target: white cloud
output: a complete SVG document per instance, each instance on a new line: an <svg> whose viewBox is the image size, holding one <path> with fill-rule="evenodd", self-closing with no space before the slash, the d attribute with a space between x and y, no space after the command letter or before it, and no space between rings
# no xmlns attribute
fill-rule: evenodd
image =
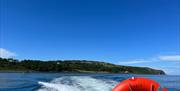
<svg viewBox="0 0 180 91"><path fill-rule="evenodd" d="M168 55L164 56L159 56L159 59L163 61L180 61L180 55Z"/></svg>
<svg viewBox="0 0 180 91"><path fill-rule="evenodd" d="M167 56L162 56L156 57L149 59L140 59L128 61L123 61L117 62L121 65L134 64L146 63L155 62L169 61L173 62L174 61L180 61L180 55L165 55Z"/></svg>
<svg viewBox="0 0 180 91"><path fill-rule="evenodd" d="M137 59L139 60L127 61L123 61L118 63L121 65L133 64L146 63L152 62L154 61L149 61L142 59Z"/></svg>
<svg viewBox="0 0 180 91"><path fill-rule="evenodd" d="M0 57L3 58L9 58L17 56L16 55L16 54L3 48L0 48Z"/></svg>
<svg viewBox="0 0 180 91"><path fill-rule="evenodd" d="M130 60L124 61L123 60L118 62L119 65L127 65L134 66L145 67L149 67L157 69L160 69L166 72L167 74L180 75L179 68L180 70L179 61L180 63L180 55L159 55L161 56L156 56L151 58L141 59ZM171 62L171 64L167 64L169 63ZM177 62L178 62L177 65L176 62ZM165 63L166 62L168 63ZM175 65L174 63L175 62Z"/></svg>

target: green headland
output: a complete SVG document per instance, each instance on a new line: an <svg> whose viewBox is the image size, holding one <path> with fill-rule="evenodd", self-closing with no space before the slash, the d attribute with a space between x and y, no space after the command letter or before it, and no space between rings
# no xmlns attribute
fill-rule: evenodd
<svg viewBox="0 0 180 91"><path fill-rule="evenodd" d="M19 60L10 58L8 59L4 58L0 58L0 72L72 72L89 73L110 73L127 74L149 74L164 75L165 73L164 71L156 69L154 69L146 67L137 67L129 66L117 65L109 63L96 61L80 60L52 60L48 61L36 60Z"/></svg>

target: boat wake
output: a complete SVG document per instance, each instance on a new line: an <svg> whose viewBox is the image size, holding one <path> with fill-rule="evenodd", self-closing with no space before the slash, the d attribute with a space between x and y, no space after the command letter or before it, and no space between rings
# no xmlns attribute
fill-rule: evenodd
<svg viewBox="0 0 180 91"><path fill-rule="evenodd" d="M67 77L63 77L57 78L49 82L43 82L39 81L38 83L43 86L37 91L111 91L112 89L118 82L112 80L102 79L97 79L92 77L86 76L65 76Z"/></svg>

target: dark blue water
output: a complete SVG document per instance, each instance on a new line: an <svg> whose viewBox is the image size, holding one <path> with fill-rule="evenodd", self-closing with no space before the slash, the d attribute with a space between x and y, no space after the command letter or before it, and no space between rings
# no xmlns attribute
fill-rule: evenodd
<svg viewBox="0 0 180 91"><path fill-rule="evenodd" d="M111 91L112 88L117 84L123 80L124 80L130 77L145 77L153 79L160 83L163 86L167 87L169 91L180 91L180 76L160 75L138 75L118 74L86 74L68 73L0 73L0 91Z"/></svg>

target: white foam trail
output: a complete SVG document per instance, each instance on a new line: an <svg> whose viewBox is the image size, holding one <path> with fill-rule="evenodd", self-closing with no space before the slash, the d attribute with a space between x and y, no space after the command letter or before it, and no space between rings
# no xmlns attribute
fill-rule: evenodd
<svg viewBox="0 0 180 91"><path fill-rule="evenodd" d="M38 82L38 83L43 86L37 91L111 91L113 87L117 84L117 82L110 80L95 79L95 78L83 76L71 76L69 77L63 77L57 78L53 80L50 82Z"/></svg>
<svg viewBox="0 0 180 91"><path fill-rule="evenodd" d="M37 82L40 84L44 86L44 88L42 89L37 90L40 91L70 91L70 89L73 89L75 91L79 91L77 88L66 85L61 84L57 84L44 82Z"/></svg>

